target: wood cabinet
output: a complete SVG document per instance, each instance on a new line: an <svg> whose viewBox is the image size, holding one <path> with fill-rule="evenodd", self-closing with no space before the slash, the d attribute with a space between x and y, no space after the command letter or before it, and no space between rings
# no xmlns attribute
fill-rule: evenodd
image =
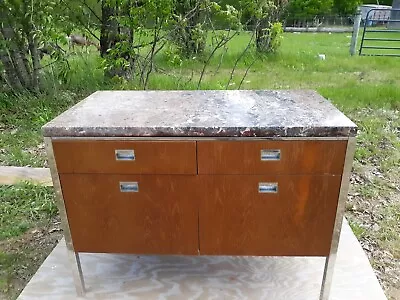
<svg viewBox="0 0 400 300"><path fill-rule="evenodd" d="M136 254L294 256L326 256L326 262L320 299L327 299L339 238L355 145L356 125L325 99L313 91L100 91L91 95L44 126L43 131L67 245L76 266L73 272L78 295L84 295L83 277L79 259L79 252L131 253Z"/></svg>
<svg viewBox="0 0 400 300"><path fill-rule="evenodd" d="M347 142L343 141L309 141L303 140L281 141L179 141L61 140L53 143L56 160L60 170L60 180L72 237L76 251L89 252L172 254L302 256L325 256L329 254ZM122 159L116 155L120 149L128 157Z"/></svg>

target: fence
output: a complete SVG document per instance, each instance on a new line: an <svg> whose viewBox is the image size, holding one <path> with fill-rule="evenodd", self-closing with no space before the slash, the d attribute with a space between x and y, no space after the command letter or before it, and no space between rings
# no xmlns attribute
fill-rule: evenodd
<svg viewBox="0 0 400 300"><path fill-rule="evenodd" d="M400 9L382 9L374 8L367 13L363 22L364 23L362 39L359 51L359 55L380 56L393 56L400 57Z"/></svg>
<svg viewBox="0 0 400 300"><path fill-rule="evenodd" d="M285 21L284 26L284 30L287 32L329 32L342 33L346 32L351 33L353 30L353 25L355 16L351 15L351 16L325 15L318 15L316 16L300 18L299 17L295 18L290 17Z"/></svg>

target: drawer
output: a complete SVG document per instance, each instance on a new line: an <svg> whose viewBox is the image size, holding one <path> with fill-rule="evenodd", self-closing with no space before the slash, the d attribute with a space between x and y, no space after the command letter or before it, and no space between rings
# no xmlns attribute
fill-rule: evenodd
<svg viewBox="0 0 400 300"><path fill-rule="evenodd" d="M195 186L195 176L139 175L107 175L97 174L87 175L61 174L60 179L75 251L82 252L151 254L183 254L198 255L198 204L192 191Z"/></svg>
<svg viewBox="0 0 400 300"><path fill-rule="evenodd" d="M302 174L342 174L344 163L347 144L347 141L326 141L289 140L285 141L198 141L198 170L199 174Z"/></svg>
<svg viewBox="0 0 400 300"><path fill-rule="evenodd" d="M192 141L147 141L89 140L53 140L53 146L57 167L59 173L100 173L123 174L196 174L197 170L196 153L196 142Z"/></svg>
<svg viewBox="0 0 400 300"><path fill-rule="evenodd" d="M213 175L208 176L200 175L200 183L203 197L200 201L199 221L200 237L200 253L206 255L245 255L268 256L325 256L329 255L340 187L341 176L313 176L307 175L295 176L283 175L279 176L257 175L248 176L226 175Z"/></svg>

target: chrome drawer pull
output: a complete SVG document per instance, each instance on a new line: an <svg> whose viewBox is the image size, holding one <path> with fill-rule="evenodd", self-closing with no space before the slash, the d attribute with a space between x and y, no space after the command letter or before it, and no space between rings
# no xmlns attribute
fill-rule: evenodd
<svg viewBox="0 0 400 300"><path fill-rule="evenodd" d="M281 151L279 150L261 150L261 161L279 161L281 157Z"/></svg>
<svg viewBox="0 0 400 300"><path fill-rule="evenodd" d="M119 183L120 187L120 191L123 192L139 192L138 182L121 182Z"/></svg>
<svg viewBox="0 0 400 300"><path fill-rule="evenodd" d="M135 155L134 150L115 150L115 156L117 161L134 161L135 159Z"/></svg>
<svg viewBox="0 0 400 300"><path fill-rule="evenodd" d="M259 193L278 193L278 183L259 183Z"/></svg>

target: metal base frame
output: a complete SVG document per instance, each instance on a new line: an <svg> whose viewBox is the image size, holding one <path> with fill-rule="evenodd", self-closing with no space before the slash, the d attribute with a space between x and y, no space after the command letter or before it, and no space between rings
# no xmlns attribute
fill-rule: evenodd
<svg viewBox="0 0 400 300"><path fill-rule="evenodd" d="M349 186L353 160L356 146L356 137L349 137L348 140L346 154L343 171L336 215L329 256L326 257L326 261L323 276L320 294L320 300L328 300L331 288L340 235L342 225ZM56 195L56 200L60 215L70 262L71 264L73 278L76 290L78 296L85 296L85 285L79 256L79 252L75 252L72 239L63 197L62 190L55 159L52 144L52 138L46 137L44 138L50 170ZM116 139L123 140L155 140L152 138L109 138L112 140ZM342 140L345 138L304 138L304 140ZM182 138L160 138L156 140L177 140ZM253 140L252 138L235 138L231 140ZM285 138L284 140L299 140L299 138ZM71 138L67 137L66 139L88 139L86 138ZM211 140L221 140L219 137ZM264 140L275 140L272 138L268 138ZM107 138L99 138L97 139L108 140ZM198 138L193 138L193 140L198 140ZM263 140L255 138L254 140ZM63 138L54 138L57 139L65 139Z"/></svg>
<svg viewBox="0 0 400 300"><path fill-rule="evenodd" d="M348 141L343 171L336 215L332 239L330 253L326 260L323 277L321 290L320 295L320 300L328 300L329 298L332 282L335 262L336 260L338 247L342 225L343 220L345 211L345 204L346 204L350 181L350 178L355 151L356 145L356 137L350 137Z"/></svg>
<svg viewBox="0 0 400 300"><path fill-rule="evenodd" d="M76 290L78 296L85 296L85 286L80 260L78 252L75 252L72 239L68 220L66 210L62 193L62 190L55 159L52 144L51 138L45 136L44 140L51 174L56 195L56 202L59 212L64 235L67 248L68 256L72 269L72 273L75 286Z"/></svg>

